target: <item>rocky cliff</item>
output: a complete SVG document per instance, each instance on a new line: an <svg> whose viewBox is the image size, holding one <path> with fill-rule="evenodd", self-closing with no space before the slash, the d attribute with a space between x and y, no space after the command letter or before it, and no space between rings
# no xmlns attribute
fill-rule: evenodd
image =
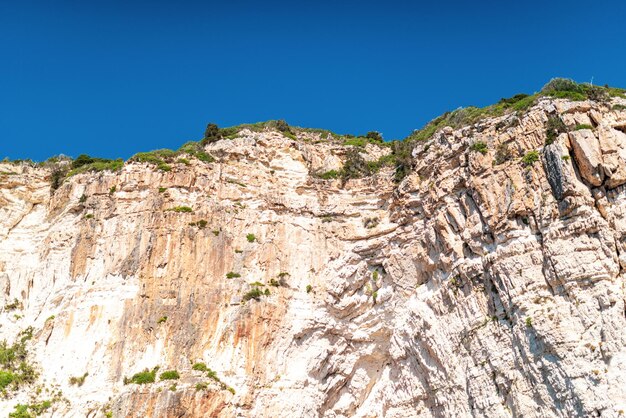
<svg viewBox="0 0 626 418"><path fill-rule="evenodd" d="M1 416L108 417L520 417L623 416L626 408L626 333L624 277L626 226L626 99L616 98L609 102L541 98L527 110L484 119L465 127L446 126L412 148L412 170L398 183L391 166L364 178L337 179L319 173L340 171L353 148L367 161L376 161L391 151L384 145L351 146L338 143L329 135L305 131L290 136L275 130L241 130L231 138L212 142L203 150L215 157L213 163L185 157L162 171L150 163L128 162L118 171L85 172L66 178L56 190L51 190L51 169L24 164L0 164L0 340L0 361L8 371L0 372Z"/></svg>

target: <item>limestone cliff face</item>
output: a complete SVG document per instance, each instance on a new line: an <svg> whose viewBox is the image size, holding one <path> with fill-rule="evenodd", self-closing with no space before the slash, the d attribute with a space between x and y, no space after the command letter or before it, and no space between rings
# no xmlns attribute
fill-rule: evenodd
<svg viewBox="0 0 626 418"><path fill-rule="evenodd" d="M626 113L597 103L543 99L524 115L496 117L462 129L445 128L413 149L414 169L399 185L389 167L368 178L347 181L319 179L314 173L340 168L349 148L318 138L292 140L275 131L242 131L236 139L219 141L206 148L218 161L209 164L193 159L165 173L148 164L127 163L121 171L73 175L51 194L49 170L22 165L0 164L0 293L0 339L15 340L19 332L32 325L33 338L26 343L39 373L37 383L26 385L0 402L3 417L19 403L45 399L54 390L58 400L44 413L57 417L351 417L504 417L622 416L626 407L626 324L623 268L626 264ZM160 365L155 384L124 384L125 377ZM569 128L547 146L545 122L558 116ZM369 144L362 155L373 160L389 150ZM165 370L177 370L180 379L160 381L158 375ZM195 366L202 362L216 373L215 380ZM87 374L81 386L69 379ZM249 300L243 296L255 289L262 291Z"/></svg>

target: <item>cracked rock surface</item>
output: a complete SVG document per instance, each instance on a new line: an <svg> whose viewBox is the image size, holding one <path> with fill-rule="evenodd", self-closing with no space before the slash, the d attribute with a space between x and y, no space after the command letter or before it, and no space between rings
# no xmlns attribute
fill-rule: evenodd
<svg viewBox="0 0 626 418"><path fill-rule="evenodd" d="M340 169L350 147L326 141L293 140L273 131L241 131L237 138L209 144L206 150L218 159L210 165L194 159L165 173L147 164L127 163L121 171L78 174L51 193L49 169L0 163L0 307L0 339L11 341L29 325L35 330L28 346L40 374L37 382L0 400L0 412L7 413L36 395L36 385L55 385L66 401L54 403L47 415L69 417L404 417L621 417L626 409L626 332L624 274L626 259L626 113L598 103L543 99L526 113L488 119L469 127L442 130L413 148L414 170L397 184L389 167L370 177L346 181L319 179L314 173ZM545 124L550 116L559 116L569 130L546 146ZM155 384L124 384L124 378L160 365ZM361 153L372 161L389 152L387 147L368 145ZM161 382L159 373L177 369L180 379ZM202 362L216 373L214 379L192 365ZM478 140L488 145L486 154L469 150ZM69 378L87 373L83 385L70 384ZM531 151L539 152L534 164L521 159ZM246 297L256 287L263 294ZM179 207L191 207L191 212L171 210ZM6 309L16 299L21 307Z"/></svg>

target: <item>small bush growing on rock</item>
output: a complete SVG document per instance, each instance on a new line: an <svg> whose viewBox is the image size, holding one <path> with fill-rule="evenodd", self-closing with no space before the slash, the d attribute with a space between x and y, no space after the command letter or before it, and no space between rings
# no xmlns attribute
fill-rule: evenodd
<svg viewBox="0 0 626 418"><path fill-rule="evenodd" d="M204 137L201 142L203 146L217 141L221 139L222 137L220 130L217 124L209 123L205 130Z"/></svg>
<svg viewBox="0 0 626 418"><path fill-rule="evenodd" d="M162 316L162 318L161 316L157 322L159 324L165 323L167 321L168 317L166 316Z"/></svg>
<svg viewBox="0 0 626 418"><path fill-rule="evenodd" d="M10 303L9 303L4 306L4 310L9 311L10 311L18 309L23 309L23 304L17 298L13 298L15 299Z"/></svg>
<svg viewBox="0 0 626 418"><path fill-rule="evenodd" d="M205 372L208 370L209 370L205 363L201 362L196 362L198 363L193 364L192 369L198 371Z"/></svg>
<svg viewBox="0 0 626 418"><path fill-rule="evenodd" d="M87 197L84 193L79 199L79 203L85 203L87 199Z"/></svg>
<svg viewBox="0 0 626 418"><path fill-rule="evenodd" d="M344 182L350 179L365 177L371 174L370 167L361 155L356 149L350 149L347 153L347 157L341 172L341 177Z"/></svg>
<svg viewBox="0 0 626 418"><path fill-rule="evenodd" d="M534 325L532 323L532 319L531 317L527 317L525 321L527 327L530 328Z"/></svg>
<svg viewBox="0 0 626 418"><path fill-rule="evenodd" d="M310 284L306 286L306 292L309 293L312 291L312 287Z"/></svg>
<svg viewBox="0 0 626 418"><path fill-rule="evenodd" d="M242 276L238 273L233 272L229 272L226 274L226 278L230 279L234 278L238 278Z"/></svg>
<svg viewBox="0 0 626 418"><path fill-rule="evenodd" d="M567 128L559 116L554 115L549 117L545 125L546 133L546 145L552 144L557 138L559 134L567 132Z"/></svg>
<svg viewBox="0 0 626 418"><path fill-rule="evenodd" d="M279 287L280 285L280 283L276 280L273 278L271 278L269 283L271 287L272 286L275 287Z"/></svg>
<svg viewBox="0 0 626 418"><path fill-rule="evenodd" d="M366 134L366 138L375 142L383 142L383 137L380 132L375 131L371 131Z"/></svg>
<svg viewBox="0 0 626 418"><path fill-rule="evenodd" d="M363 220L363 224L366 229L372 229L376 227L379 223L379 219L377 217L374 217L370 218L366 218Z"/></svg>
<svg viewBox="0 0 626 418"><path fill-rule="evenodd" d="M594 127L588 124L579 124L575 126L574 130L592 129Z"/></svg>
<svg viewBox="0 0 626 418"><path fill-rule="evenodd" d="M208 222L205 220L198 220L200 221L188 223L191 226L195 226L199 228L199 229L203 229L207 226Z"/></svg>
<svg viewBox="0 0 626 418"><path fill-rule="evenodd" d="M135 373L131 378L125 377L124 380L124 384L131 384L129 383L138 384L143 384L154 383L156 378L156 374L159 368L157 365L156 367L151 370L145 369L141 372Z"/></svg>
<svg viewBox="0 0 626 418"><path fill-rule="evenodd" d="M254 234L250 233L246 235L246 237L247 241L251 243L255 241L256 240L256 236Z"/></svg>
<svg viewBox="0 0 626 418"><path fill-rule="evenodd" d="M168 211L172 211L178 213L189 213L193 212L193 209L191 207L185 206L176 206L176 207L168 209Z"/></svg>
<svg viewBox="0 0 626 418"><path fill-rule="evenodd" d="M323 173L315 174L318 178L326 180L335 179L339 178L341 175L340 171L334 170L330 170L328 171Z"/></svg>
<svg viewBox="0 0 626 418"><path fill-rule="evenodd" d="M115 185L111 187L109 191L109 195L111 195L115 193L116 191L116 187Z"/></svg>
<svg viewBox="0 0 626 418"><path fill-rule="evenodd" d="M52 406L53 401L49 400L46 400L41 402L30 404L19 404L15 405L13 413L9 413L8 418L31 418L36 417L42 415L46 411Z"/></svg>
<svg viewBox="0 0 626 418"><path fill-rule="evenodd" d="M208 384L204 382L200 382L202 383L197 383L195 387L196 391L205 390L208 388Z"/></svg>
<svg viewBox="0 0 626 418"><path fill-rule="evenodd" d="M504 143L502 143L497 147L494 159L495 164L498 165L502 164L507 161L511 160L513 158L513 154L508 144Z"/></svg>
<svg viewBox="0 0 626 418"><path fill-rule="evenodd" d="M583 88L581 85L570 79L562 78L554 78L547 83L541 90L541 93L557 98L564 98L576 101L585 100L587 97Z"/></svg>
<svg viewBox="0 0 626 418"><path fill-rule="evenodd" d="M531 151L530 151L523 156L522 159L522 163L526 166L530 166L532 165L539 160L539 152L535 150Z"/></svg>
<svg viewBox="0 0 626 418"><path fill-rule="evenodd" d="M180 377L178 371L174 370L169 370L160 374L160 379L161 381L166 380L178 380Z"/></svg>
<svg viewBox="0 0 626 418"><path fill-rule="evenodd" d="M158 191L160 192L158 193L163 193L168 189L164 187L159 187Z"/></svg>
<svg viewBox="0 0 626 418"><path fill-rule="evenodd" d="M261 290L257 287L254 287L253 289L244 294L243 299L243 301L248 301L252 299L259 300L260 298L263 294Z"/></svg>
<svg viewBox="0 0 626 418"><path fill-rule="evenodd" d="M88 376L88 372L87 371L84 375L80 376L76 376L70 377L69 381L70 385L75 385L79 386L79 387L83 385L87 376Z"/></svg>
<svg viewBox="0 0 626 418"><path fill-rule="evenodd" d="M487 144L481 141L477 141L470 146L470 150L473 151L478 152L484 155L488 153L488 148Z"/></svg>

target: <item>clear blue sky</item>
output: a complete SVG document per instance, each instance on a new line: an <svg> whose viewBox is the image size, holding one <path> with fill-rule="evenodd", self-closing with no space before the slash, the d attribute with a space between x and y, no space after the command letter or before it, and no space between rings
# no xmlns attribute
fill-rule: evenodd
<svg viewBox="0 0 626 418"><path fill-rule="evenodd" d="M136 152L166 147L175 149L187 140L200 139L208 121L223 126L281 118L293 125L326 128L341 133L361 133L379 129L387 139L402 138L445 111L468 105L484 106L519 92L535 92L554 75L626 88L626 2L620 1L382 1L211 1L0 1L0 157L43 159L58 153L74 156L83 153L112 158L130 156Z"/></svg>

